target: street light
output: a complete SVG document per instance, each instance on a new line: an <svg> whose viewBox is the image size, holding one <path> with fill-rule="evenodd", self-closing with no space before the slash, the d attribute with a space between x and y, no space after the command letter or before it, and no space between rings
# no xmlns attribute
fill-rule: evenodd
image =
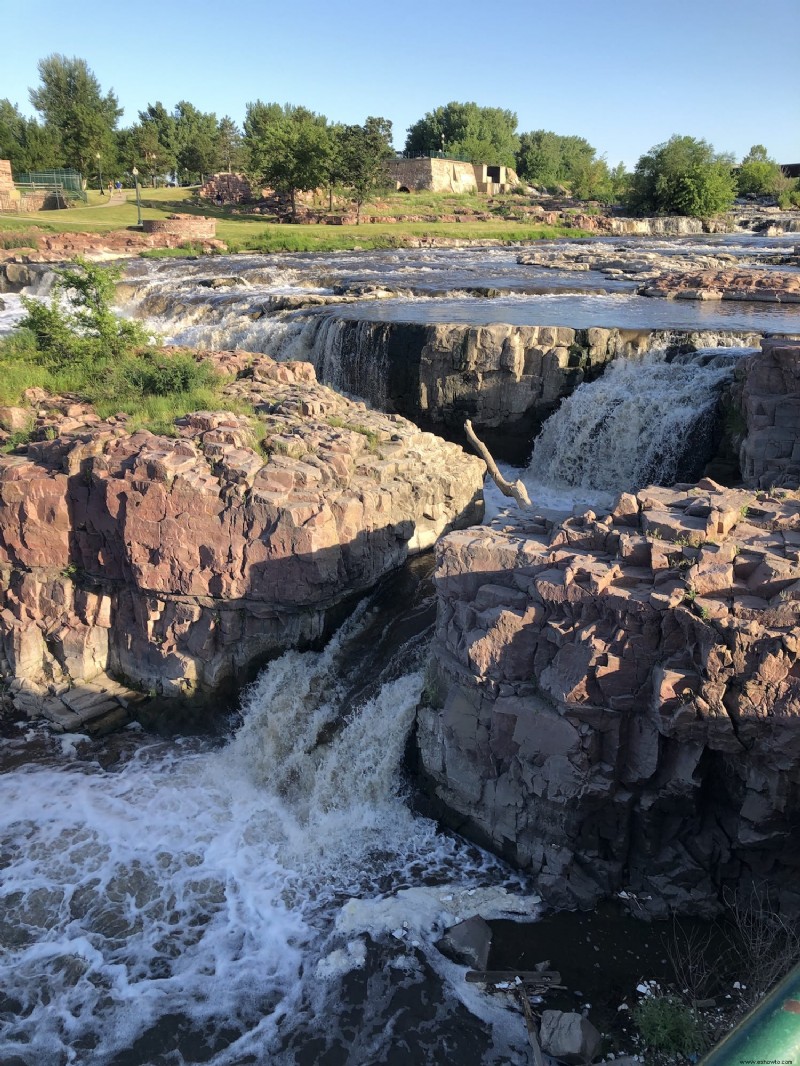
<svg viewBox="0 0 800 1066"><path fill-rule="evenodd" d="M135 184L136 197L138 220L137 225L141 230L142 226L142 219L140 195L139 188L138 177L139 173L138 169L135 165L132 169L132 175L134 176Z"/></svg>
<svg viewBox="0 0 800 1066"><path fill-rule="evenodd" d="M157 187L155 175L155 166L156 154L148 152L146 156L148 162L148 166L150 170L151 183L154 188Z"/></svg>
<svg viewBox="0 0 800 1066"><path fill-rule="evenodd" d="M101 153L97 152L95 156L98 165L99 175L99 189L102 196L103 194L103 185L102 174L101 157Z"/></svg>

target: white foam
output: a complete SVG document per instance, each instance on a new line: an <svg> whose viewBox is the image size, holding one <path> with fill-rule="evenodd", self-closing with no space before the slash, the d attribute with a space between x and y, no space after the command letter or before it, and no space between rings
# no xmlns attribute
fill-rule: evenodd
<svg viewBox="0 0 800 1066"><path fill-rule="evenodd" d="M287 653L264 672L244 700L245 721L234 740L221 750L201 741L153 741L138 733L125 735L133 754L118 770L104 771L95 763L29 766L0 776L0 836L6 865L0 895L10 948L0 960L0 982L20 1002L16 1017L0 1035L0 1057L35 1056L30 1062L81 1061L80 1047L92 1047L92 1064L100 1066L177 1015L212 1042L223 1031L239 1034L210 1060L221 1066L253 1053L283 1063L281 1046L294 1026L336 992L337 983L366 966L367 940L395 944L403 960L421 949L443 983L464 981L431 945L443 923L469 912L518 909L530 916L534 903L501 864L409 813L397 770L423 679L414 672L385 685L360 707L341 707L340 656L346 653L347 626L323 653ZM398 979L410 979L413 967L407 960L396 968Z"/></svg>

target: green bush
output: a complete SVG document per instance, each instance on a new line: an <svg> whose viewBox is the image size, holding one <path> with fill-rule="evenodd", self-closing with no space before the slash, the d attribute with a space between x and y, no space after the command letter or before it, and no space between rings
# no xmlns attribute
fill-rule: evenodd
<svg viewBox="0 0 800 1066"><path fill-rule="evenodd" d="M19 325L33 333L38 361L56 370L75 364L98 366L122 358L137 347L147 345L149 338L141 324L117 318L111 310L115 283L121 275L121 268L102 266L77 258L74 267L61 269L53 288L53 296L49 305L28 297L21 298L27 314Z"/></svg>
<svg viewBox="0 0 800 1066"><path fill-rule="evenodd" d="M703 1041L697 1018L694 1012L676 996L666 995L646 998L634 1009L633 1019L646 1045L650 1050L672 1056L677 1054L688 1055L698 1051Z"/></svg>
<svg viewBox="0 0 800 1066"><path fill-rule="evenodd" d="M215 376L209 364L199 362L189 354L166 356L156 351L147 351L134 358L129 358L116 368L110 383L121 393L132 392L142 395L164 396L190 392L214 384Z"/></svg>

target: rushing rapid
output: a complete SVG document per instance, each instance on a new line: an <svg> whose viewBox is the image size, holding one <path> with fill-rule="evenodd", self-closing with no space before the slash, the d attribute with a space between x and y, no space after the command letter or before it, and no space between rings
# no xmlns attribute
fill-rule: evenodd
<svg viewBox="0 0 800 1066"><path fill-rule="evenodd" d="M409 810L400 765L421 687L422 632L386 650L387 615L365 604L321 653L289 652L266 669L242 699L241 723L227 742L196 738L157 741L133 730L111 739L91 758L77 758L82 737L47 742L32 730L10 742L0 783L0 852L3 862L0 1061L37 1066L66 1063L122 1064L235 1063L359 1064L392 1060L395 1048L414 1063L524 1063L524 1035L517 1012L466 985L462 970L432 946L445 927L474 913L535 915L537 901L521 880L496 861ZM39 752L37 764L23 761L33 745ZM364 690L363 677L379 679Z"/></svg>
<svg viewBox="0 0 800 1066"><path fill-rule="evenodd" d="M713 451L714 411L719 403L722 386L733 379L736 363L748 350L716 348L670 357L664 350L650 352L639 359L615 359L599 379L579 386L547 421L536 440L527 473L532 483L582 492L610 493L634 490L648 484L671 484L678 480L696 480Z"/></svg>

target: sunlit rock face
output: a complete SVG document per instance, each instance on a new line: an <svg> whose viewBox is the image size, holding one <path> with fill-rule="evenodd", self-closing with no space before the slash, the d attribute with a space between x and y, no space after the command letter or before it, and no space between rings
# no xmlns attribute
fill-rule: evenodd
<svg viewBox="0 0 800 1066"><path fill-rule="evenodd" d="M41 413L33 434L48 437L0 460L0 560L3 602L0 617L5 663L19 707L46 713L69 728L82 713L74 690L90 684L86 703L100 705L110 675L134 687L166 696L208 694L241 676L257 659L320 637L332 611L456 525L481 519L483 462L398 417L379 414L318 384L310 364L280 363L247 353L215 353L208 357L235 380L226 390L231 399L255 405L257 418L226 412L197 412L180 421L176 438L129 431L123 417L103 422L86 406L31 395Z"/></svg>

